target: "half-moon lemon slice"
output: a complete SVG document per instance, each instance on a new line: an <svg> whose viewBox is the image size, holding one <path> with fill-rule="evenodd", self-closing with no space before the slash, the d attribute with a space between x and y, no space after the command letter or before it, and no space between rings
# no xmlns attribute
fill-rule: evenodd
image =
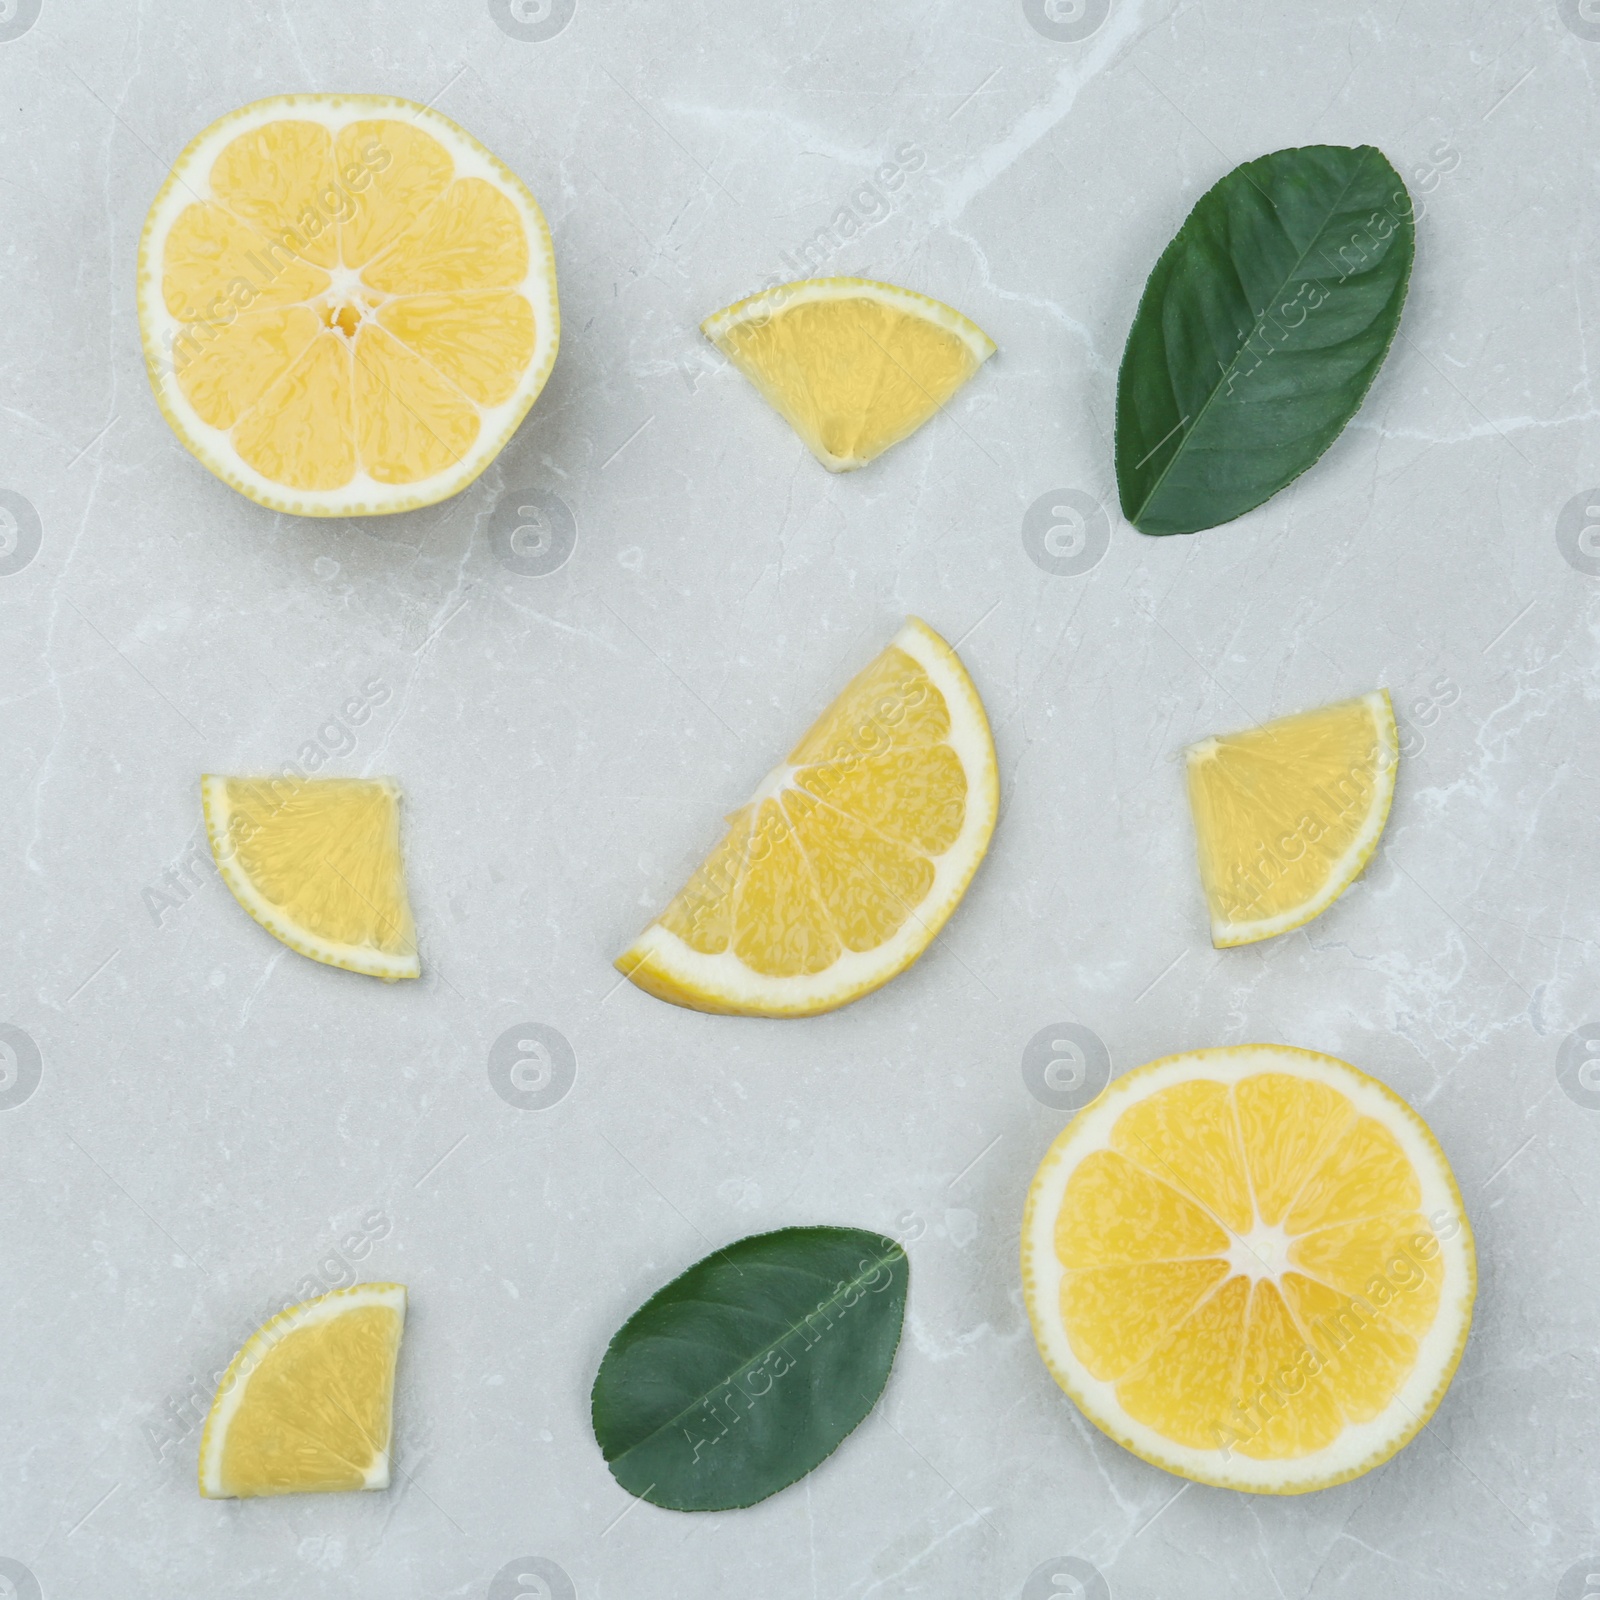
<svg viewBox="0 0 1600 1600"><path fill-rule="evenodd" d="M248 104L204 130L180 156L151 207L139 250L137 300L147 366L159 406L185 446L225 482L263 505L300 515L331 516L396 512L431 504L469 485L499 453L545 384L559 343L555 269L548 228L533 196L512 171L446 116L408 101L374 95L285 95Z"/></svg>
<svg viewBox="0 0 1600 1600"><path fill-rule="evenodd" d="M1188 784L1201 873L1216 948L1247 944L1297 928L1327 909L1363 870L1376 848L1390 810L1399 758L1398 736L1388 690L1283 718L1239 733L1206 739L1186 750Z"/></svg>
<svg viewBox="0 0 1600 1600"><path fill-rule="evenodd" d="M261 1327L235 1356L220 1384L201 1437L198 1484L203 1497L220 1498L385 1488L389 1485L394 1378L406 1310L406 1289L399 1284L374 1283L342 1289L289 1308Z"/></svg>
<svg viewBox="0 0 1600 1600"><path fill-rule="evenodd" d="M857 469L915 431L945 405L996 349L992 340L965 316L936 300L896 286L853 278L822 278L777 286L715 313L702 324L702 331L750 380L772 407L784 416L821 463L834 473Z"/></svg>
<svg viewBox="0 0 1600 1600"><path fill-rule="evenodd" d="M210 845L221 876L247 913L283 943L315 961L390 980L419 977L421 968L400 850L399 787L392 779L266 777L245 778L208 775L202 778L202 798Z"/></svg>
<svg viewBox="0 0 1600 1600"><path fill-rule="evenodd" d="M1189 1052L1151 1063L1113 1082L1053 1143L1030 1186L1022 1232L1022 1282L1036 1341L1054 1377L1098 1428L1148 1462L1203 1483L1261 1493L1297 1493L1352 1479L1387 1460L1423 1428L1445 1393L1465 1346L1477 1284L1473 1237L1448 1160L1422 1119L1383 1084L1334 1058L1286 1046L1251 1045Z"/></svg>
<svg viewBox="0 0 1600 1600"><path fill-rule="evenodd" d="M998 776L989 726L976 690L957 655L929 626L912 617L883 652L855 678L744 806L730 816L728 832L680 893L615 963L635 984L660 998L702 1011L768 1016L802 1016L832 1010L881 986L920 956L959 903L989 844L998 808Z"/></svg>

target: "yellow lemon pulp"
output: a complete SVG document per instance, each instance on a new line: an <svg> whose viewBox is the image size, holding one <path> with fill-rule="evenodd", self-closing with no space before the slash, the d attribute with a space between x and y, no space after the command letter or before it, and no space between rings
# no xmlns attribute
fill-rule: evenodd
<svg viewBox="0 0 1600 1600"><path fill-rule="evenodd" d="M917 959L957 905L987 847L998 807L998 780L989 726L975 689L955 653L924 623L913 617L876 660L856 677L746 805L731 815L727 835L660 916L615 963L636 985L671 1002L706 1011L782 1016L828 1011L876 988Z"/></svg>
<svg viewBox="0 0 1600 1600"><path fill-rule="evenodd" d="M1442 1397L1464 1348L1476 1285L1472 1236L1447 1159L1420 1118L1385 1087L1340 1060L1286 1047L1244 1046L1166 1057L1118 1080L1056 1140L1031 1186L1023 1231L1023 1282L1036 1337L1052 1373L1096 1425L1144 1459L1198 1481L1262 1492L1298 1493L1356 1476L1392 1455L1422 1427Z"/></svg>
<svg viewBox="0 0 1600 1600"><path fill-rule="evenodd" d="M825 467L836 472L859 468L916 430L958 391L996 348L987 335L963 315L933 299L890 285L849 278L828 278L781 285L716 313L702 324L703 331L790 424Z"/></svg>
<svg viewBox="0 0 1600 1600"><path fill-rule="evenodd" d="M234 1359L220 1385L202 1436L199 1466L200 1494L214 1498L388 1487L394 1378L406 1308L406 1289L395 1284L363 1284L289 1308L257 1331Z"/></svg>
<svg viewBox="0 0 1600 1600"><path fill-rule="evenodd" d="M1328 907L1353 882L1374 852L1390 810L1399 755L1395 721L1387 689L1282 719L1250 730L1204 740L1185 752L1202 883L1208 903L1215 947L1235 946L1267 938L1303 925Z"/></svg>
<svg viewBox="0 0 1600 1600"><path fill-rule="evenodd" d="M252 917L282 942L317 961L388 979L418 977L420 964L404 876L399 827L400 790L391 779L238 778L209 775L202 779L202 795L211 849L224 881Z"/></svg>
<svg viewBox="0 0 1600 1600"><path fill-rule="evenodd" d="M151 210L140 252L139 305L146 357L158 401L185 446L234 488L269 506L311 516L387 512L429 504L465 487L493 459L542 388L555 356L558 334L553 258L544 217L521 181L448 118L405 101L359 96L284 96L245 107L204 131L181 156Z"/></svg>

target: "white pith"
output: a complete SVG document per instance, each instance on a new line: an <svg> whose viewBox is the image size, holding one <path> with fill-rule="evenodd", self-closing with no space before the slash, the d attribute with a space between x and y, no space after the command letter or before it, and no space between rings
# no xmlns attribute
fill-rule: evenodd
<svg viewBox="0 0 1600 1600"><path fill-rule="evenodd" d="M386 1306L396 1312L403 1327L407 1306L407 1290L403 1285L380 1283L351 1286L286 1309L253 1334L230 1364L220 1384L203 1432L198 1470L201 1494L209 1498L231 1498L223 1484L222 1467L228 1430L247 1393L250 1381L266 1353L288 1334L366 1306ZM389 1487L392 1434L392 1418L383 1447L364 1470L364 1490Z"/></svg>
<svg viewBox="0 0 1600 1600"><path fill-rule="evenodd" d="M946 853L930 859L935 875L928 893L889 940L871 951L844 950L830 967L816 973L768 978L745 965L731 949L712 955L698 951L658 922L652 923L615 964L629 975L640 969L731 1010L758 1015L805 1015L828 1010L873 990L904 969L927 947L959 902L986 851L998 810L998 785L992 740L983 707L964 668L946 643L920 619L911 617L891 642L919 663L944 698L951 722L947 740L960 759L969 783L961 831ZM777 798L790 787L796 769L781 763L758 786L756 798Z"/></svg>
<svg viewBox="0 0 1600 1600"><path fill-rule="evenodd" d="M1079 1113L1050 1147L1030 1187L1023 1223L1021 1250L1024 1293L1040 1353L1057 1382L1101 1431L1155 1466L1203 1483L1253 1492L1296 1493L1348 1480L1385 1461L1426 1423L1446 1390L1464 1345L1477 1286L1473 1237L1452 1172L1431 1133L1415 1112L1382 1084L1339 1059L1287 1046L1257 1044L1189 1052L1155 1061L1114 1081L1096 1101ZM1129 1105L1180 1082L1202 1078L1230 1084L1261 1072L1282 1072L1327 1084L1351 1100L1357 1113L1375 1117L1396 1137L1416 1172L1423 1193L1418 1209L1437 1234L1443 1270L1437 1315L1418 1343L1417 1362L1384 1411L1370 1422L1350 1424L1324 1449L1288 1460L1264 1461L1220 1449L1201 1450L1176 1443L1123 1410L1114 1383L1094 1378L1073 1353L1059 1310L1064 1269L1055 1253L1055 1229L1069 1177L1089 1154L1110 1148L1111 1128ZM1229 1244L1229 1266L1252 1279L1279 1275L1284 1267L1260 1258L1281 1249L1281 1229L1258 1228ZM1441 1216L1460 1225L1453 1231Z"/></svg>
<svg viewBox="0 0 1600 1600"><path fill-rule="evenodd" d="M495 459L543 388L555 360L560 335L554 259L548 227L535 199L513 171L447 117L420 104L392 97L351 95L282 95L245 105L207 128L181 154L152 205L140 242L137 299L147 369L159 406L181 439L205 466L242 494L274 509L304 516L382 515L432 504L464 489ZM321 123L335 133L347 123L376 118L405 120L438 140L452 155L458 177L479 177L495 185L518 209L529 243L529 271L523 283L501 286L522 293L533 308L536 347L514 394L496 406L484 406L461 395L481 416L479 434L465 457L441 473L406 485L381 484L359 469L348 484L332 490L298 490L268 478L244 462L233 449L229 433L202 420L183 394L169 353L182 325L167 309L161 287L165 239L184 208L198 202L216 203L208 178L217 155L230 141L270 121L289 119ZM319 311L323 302L353 303L358 295L375 309L386 297L359 286L359 271L308 264L336 279L330 290L307 304Z"/></svg>
<svg viewBox="0 0 1600 1600"><path fill-rule="evenodd" d="M281 907L267 899L239 867L231 847L229 826L233 814L227 776L206 774L201 779L203 808L212 857L225 884L253 919L284 944L314 961L390 981L420 977L420 956L417 951L396 955L363 945L351 945L316 935L284 917ZM398 807L402 795L397 782L389 777L364 780L385 787Z"/></svg>
<svg viewBox="0 0 1600 1600"><path fill-rule="evenodd" d="M1370 712L1379 752L1374 771L1372 803L1355 838L1331 867L1323 884L1309 899L1270 918L1235 920L1211 911L1211 937L1214 948L1235 947L1273 937L1304 925L1329 907L1345 891L1367 865L1382 834L1391 808L1399 759L1398 733L1388 689L1379 689L1359 698ZM1214 738L1199 741L1184 752L1190 766L1208 758L1218 741Z"/></svg>
<svg viewBox="0 0 1600 1600"><path fill-rule="evenodd" d="M1276 1283L1288 1266L1288 1251L1293 1239L1281 1225L1267 1225L1257 1215L1249 1232L1230 1237L1227 1258L1231 1275L1246 1276L1252 1281L1269 1280Z"/></svg>

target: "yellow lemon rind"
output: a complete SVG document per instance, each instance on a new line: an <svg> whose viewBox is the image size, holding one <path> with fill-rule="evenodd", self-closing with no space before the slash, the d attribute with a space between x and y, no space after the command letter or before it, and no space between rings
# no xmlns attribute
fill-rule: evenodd
<svg viewBox="0 0 1600 1600"><path fill-rule="evenodd" d="M1422 1117L1382 1082L1337 1058L1291 1046L1250 1044L1185 1052L1152 1061L1114 1080L1052 1143L1029 1187L1022 1224L1020 1274L1035 1342L1052 1377L1100 1432L1151 1465L1198 1483L1250 1493L1299 1494L1349 1481L1388 1461L1426 1426L1451 1383L1469 1337L1477 1281L1474 1235L1449 1161ZM1320 1451L1288 1460L1257 1460L1179 1445L1125 1413L1111 1385L1091 1376L1073 1354L1058 1316L1062 1270L1055 1253L1054 1232L1067 1180L1086 1155L1109 1147L1110 1130L1127 1107L1173 1084L1198 1078L1230 1082L1262 1072L1283 1072L1329 1084L1352 1101L1358 1112L1374 1116L1400 1141L1423 1187L1420 1210L1435 1228L1445 1269L1437 1315L1421 1342L1413 1371L1385 1411L1369 1423L1348 1424L1337 1440ZM1447 1239L1439 1215L1458 1224Z"/></svg>
<svg viewBox="0 0 1600 1600"><path fill-rule="evenodd" d="M1360 697L1370 712L1377 740L1377 753L1372 772L1374 788L1372 803L1357 835L1315 893L1299 904L1269 918L1233 920L1219 914L1214 906L1210 908L1211 939L1214 948L1230 948L1258 942L1304 926L1330 907L1364 871L1379 845L1391 808L1400 756L1398 734L1390 693L1385 687ZM1185 750L1187 767L1205 758L1214 741L1203 740Z"/></svg>
<svg viewBox="0 0 1600 1600"><path fill-rule="evenodd" d="M959 337L973 357L973 373L997 351L994 341L968 317L941 301L895 285L850 276L801 280L769 288L713 313L700 324L702 333L749 378L777 410L782 410L772 395L767 395L758 374L750 371L726 342L728 334L743 323L778 317L800 305L812 302L870 298L935 325ZM840 473L860 469L876 456L839 456L826 449L820 441L801 435L813 455L831 472Z"/></svg>
<svg viewBox="0 0 1600 1600"><path fill-rule="evenodd" d="M644 991L678 1006L714 1014L786 1018L811 1016L835 1010L876 990L910 966L932 942L962 899L988 848L998 814L999 786L992 736L982 703L967 671L951 647L921 619L911 617L891 642L921 665L945 699L950 719L949 743L959 754L969 782L961 832L948 851L933 860L935 876L931 890L888 942L868 952L844 951L831 966L815 974L768 978L749 969L729 950L711 956L697 950L658 922L652 923L613 965Z"/></svg>
<svg viewBox="0 0 1600 1600"><path fill-rule="evenodd" d="M398 97L351 94L286 94L254 101L231 112L199 133L178 157L152 203L141 236L137 266L137 301L143 352L156 402L181 443L200 463L236 491L271 510L310 518L382 515L418 509L451 497L472 484L500 454L545 386L556 359L560 331L554 252L549 228L537 201L515 172L455 122L432 108ZM181 390L163 336L172 337L182 325L167 309L162 291L162 252L171 226L186 205L209 198L209 171L216 156L233 138L281 117L320 121L335 131L348 122L384 116L404 118L439 140L455 159L458 173L486 178L504 193L522 217L529 245L529 274L518 288L534 309L536 340L534 353L513 395L496 406L479 406L480 434L464 458L443 472L405 486L379 483L358 470L351 482L335 490L296 490L269 479L244 462L232 448L228 433L203 421Z"/></svg>
<svg viewBox="0 0 1600 1600"><path fill-rule="evenodd" d="M284 1309L256 1331L234 1357L220 1382L202 1432L197 1469L200 1495L210 1499L236 1498L224 1484L222 1470L228 1428L247 1396L249 1381L264 1355L288 1333L361 1306L386 1305L398 1313L402 1332L407 1306L407 1287L392 1283L370 1283L350 1286ZM366 1471L364 1489L381 1489L389 1487L392 1425L388 1437Z"/></svg>
<svg viewBox="0 0 1600 1600"><path fill-rule="evenodd" d="M409 954L393 955L366 947L328 940L284 917L279 907L265 897L239 868L233 852L228 846L231 811L227 776L207 774L201 780L202 802L209 843L218 872L234 897L252 919L283 944L313 961L390 982L421 977L420 954L414 949ZM387 785L398 805L401 790L393 779L365 780Z"/></svg>

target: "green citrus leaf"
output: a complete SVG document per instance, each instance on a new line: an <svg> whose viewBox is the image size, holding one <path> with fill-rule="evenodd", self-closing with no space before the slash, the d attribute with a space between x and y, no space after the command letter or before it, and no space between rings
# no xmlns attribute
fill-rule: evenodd
<svg viewBox="0 0 1600 1600"><path fill-rule="evenodd" d="M706 1257L646 1301L612 1337L591 1394L595 1437L615 1478L630 1493L673 1510L719 1510L752 1505L796 1481L823 1461L872 1409L887 1380L900 1336L909 1278L909 1261L894 1240L858 1229L819 1226L790 1228L744 1238Z"/></svg>
<svg viewBox="0 0 1600 1600"><path fill-rule="evenodd" d="M1316 462L1354 415L1379 369L1399 326L1414 253L1413 205L1402 180L1383 154L1372 146L1285 149L1237 167L1201 197L1155 265L1138 307L1118 374L1115 469L1124 516L1142 532L1155 535L1195 532L1235 518L1265 501Z"/></svg>

